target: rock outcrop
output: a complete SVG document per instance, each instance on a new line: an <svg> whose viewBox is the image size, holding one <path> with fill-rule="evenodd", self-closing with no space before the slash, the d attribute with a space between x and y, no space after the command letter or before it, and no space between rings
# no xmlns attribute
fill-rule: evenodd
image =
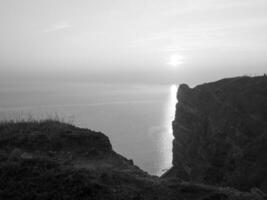
<svg viewBox="0 0 267 200"><path fill-rule="evenodd" d="M125 200L174 200L178 199L197 200L216 200L220 199L229 200L263 200L265 194L255 187L252 192L241 192L232 188L226 187L216 187L203 184L190 183L176 178L162 179L158 177L149 175L134 165L132 160L127 159L113 151L108 138L103 133L92 131L88 129L81 129L64 123L49 121L37 122L0 123L0 199L17 200L23 199L62 200L62 199L69 200L77 199L84 200Z"/></svg>
<svg viewBox="0 0 267 200"><path fill-rule="evenodd" d="M15 147L19 148L23 148L30 151L60 151L85 152L89 151L96 150L104 152L108 152L112 150L112 147L110 143L109 138L102 133L93 131L88 129L84 129L75 127L71 125L67 124L48 120L41 123L27 122L24 123L22 122L15 125L3 126L5 125L0 126L1 137L0 140L0 148L11 148Z"/></svg>
<svg viewBox="0 0 267 200"><path fill-rule="evenodd" d="M173 123L173 133L175 138L173 142L173 167L167 174L167 176L177 176L185 180L199 182L209 184L235 187L241 190L248 191L255 186L267 193L267 76L260 77L241 77L225 79L215 82L201 85L191 88L185 84L180 85L177 96L178 102L176 106L176 114Z"/></svg>

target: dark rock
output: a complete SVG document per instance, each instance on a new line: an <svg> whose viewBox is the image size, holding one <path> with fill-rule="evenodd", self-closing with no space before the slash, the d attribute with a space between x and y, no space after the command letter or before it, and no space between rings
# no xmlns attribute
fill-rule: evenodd
<svg viewBox="0 0 267 200"><path fill-rule="evenodd" d="M8 160L12 161L15 160L20 160L21 158L22 153L23 155L23 151L21 150L22 149L17 148L13 149L10 153L8 157Z"/></svg>
<svg viewBox="0 0 267 200"><path fill-rule="evenodd" d="M130 165L134 165L134 161L131 159L128 160Z"/></svg>
<svg viewBox="0 0 267 200"><path fill-rule="evenodd" d="M5 127L3 124L2 128L0 125L0 130L2 134L0 140L0 148L17 148L26 149L30 151L43 151L48 152L52 155L54 151L67 151L84 152L94 150L93 154L94 153L104 152L108 152L112 151L112 147L110 143L109 138L102 133L93 131L88 129L83 129L68 125L63 124L56 122L29 123L19 123ZM45 128L44 126L48 126Z"/></svg>
<svg viewBox="0 0 267 200"><path fill-rule="evenodd" d="M250 191L253 195L254 194L260 197L267 198L267 197L266 193L265 193L258 188L257 187L253 187L253 189L252 187Z"/></svg>
<svg viewBox="0 0 267 200"><path fill-rule="evenodd" d="M252 187L256 186L266 192L267 190L267 79L265 75L261 77L242 77L226 79L211 83L204 84L191 89L185 84L180 85L177 96L178 100L176 107L176 115L173 124L173 133L175 138L173 142L173 167L167 176L178 176L184 180L201 182L211 184L231 186L248 191Z"/></svg>
<svg viewBox="0 0 267 200"><path fill-rule="evenodd" d="M33 159L33 155L29 153L25 152L21 154L20 157L25 160L28 160Z"/></svg>

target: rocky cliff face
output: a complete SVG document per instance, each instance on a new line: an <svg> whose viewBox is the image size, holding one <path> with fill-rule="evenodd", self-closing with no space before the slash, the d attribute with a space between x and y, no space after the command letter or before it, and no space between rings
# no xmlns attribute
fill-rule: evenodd
<svg viewBox="0 0 267 200"><path fill-rule="evenodd" d="M226 187L216 187L208 185L185 182L179 179L174 178L168 179L161 179L155 176L151 176L134 165L132 161L114 152L108 138L103 133L97 132L87 129L78 128L71 125L49 120L48 121L16 122L0 123L0 199L16 200L21 199L25 199L60 200L64 199L69 200L77 199L84 200L153 200L157 199L164 200L174 200L178 199L197 200L216 200L220 199L229 200L263 200L266 195L264 194L241 192L235 189Z"/></svg>
<svg viewBox="0 0 267 200"><path fill-rule="evenodd" d="M267 192L267 76L260 77L241 77L226 79L211 83L203 84L191 89L185 84L180 85L177 96L178 102L176 106L176 115L173 124L173 133L175 138L173 142L173 167L168 174L174 174L185 180L190 180L212 184L233 186L242 190L248 190L253 187L258 187Z"/></svg>
<svg viewBox="0 0 267 200"><path fill-rule="evenodd" d="M220 199L229 200L262 200L267 196L263 193L259 192L241 192L233 188L225 187L218 187L202 184L186 182L176 178L163 179L155 176L151 176L134 165L132 161L114 152L107 136L102 133L93 131L88 129L83 129L67 124L49 120L48 121L16 122L0 123L0 199L7 199L12 200L25 199L60 200L64 199L69 200L77 199L84 200L125 200L153 200L157 199L164 200L174 200L178 199L197 200L216 200Z"/></svg>

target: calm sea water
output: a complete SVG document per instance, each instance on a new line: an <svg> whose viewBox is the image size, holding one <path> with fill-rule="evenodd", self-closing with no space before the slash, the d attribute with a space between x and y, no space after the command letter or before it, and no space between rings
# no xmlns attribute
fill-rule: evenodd
<svg viewBox="0 0 267 200"><path fill-rule="evenodd" d="M172 143L171 122L174 116L176 87L165 85L133 85L111 84L73 83L56 83L50 84L34 83L26 84L22 84L6 85L0 88L0 94L1 98L0 107L0 119L18 118L21 117L26 118L30 116L37 118L44 118L57 115L65 119L65 121L73 123L78 126L100 131L106 134L110 139L113 146L114 150L130 159L133 159L135 164L151 174L161 175L165 170L171 166L171 153Z"/></svg>

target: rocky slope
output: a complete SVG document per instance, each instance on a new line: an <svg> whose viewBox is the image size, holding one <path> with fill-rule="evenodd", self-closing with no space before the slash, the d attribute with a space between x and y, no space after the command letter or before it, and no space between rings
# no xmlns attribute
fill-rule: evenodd
<svg viewBox="0 0 267 200"><path fill-rule="evenodd" d="M0 199L7 200L19 200L23 199L28 200L87 200L91 199L120 200L153 200L151 199L168 200L182 199L191 200L216 200L220 199L233 200L258 200L263 199L264 194L256 193L240 192L232 188L224 187L217 187L206 185L186 182L176 178L172 178L160 179L159 177L151 176L143 171L133 164L133 161L127 159L113 151L108 138L102 133L76 127L63 123L48 120L39 122L0 123Z"/></svg>
<svg viewBox="0 0 267 200"><path fill-rule="evenodd" d="M217 185L230 186L246 191L260 189L267 192L267 76L259 77L241 77L225 79L216 82L204 84L190 89L186 84L180 85L177 96L178 102L176 108L176 115L173 124L173 132L175 138L173 142L173 167L165 176L177 176L185 180Z"/></svg>

